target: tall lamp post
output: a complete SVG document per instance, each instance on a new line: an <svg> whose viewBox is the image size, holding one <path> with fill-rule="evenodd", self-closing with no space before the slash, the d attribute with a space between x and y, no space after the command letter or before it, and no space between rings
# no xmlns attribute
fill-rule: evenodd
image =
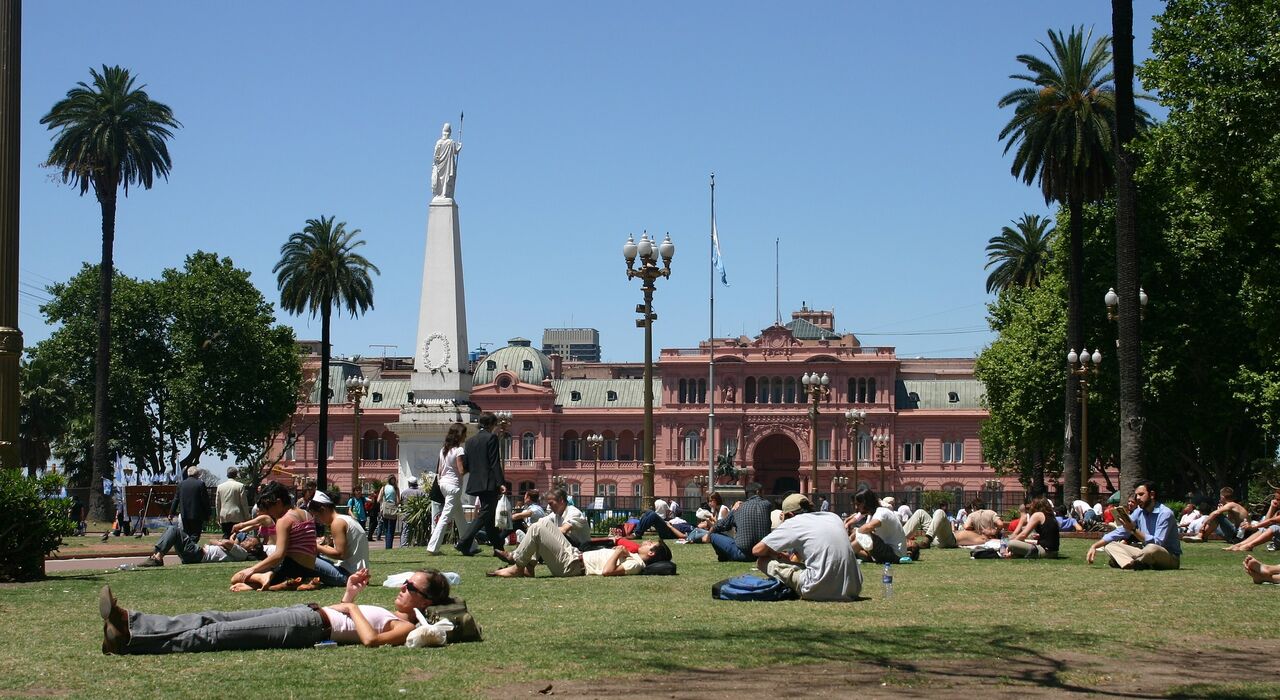
<svg viewBox="0 0 1280 700"><path fill-rule="evenodd" d="M662 243L658 244L644 232L638 244L630 235L623 247L623 254L627 266L626 273L628 279L641 278L644 303L636 306L636 312L642 315L635 324L644 329L644 449L642 499L643 505L651 505L654 495L654 455L655 439L653 427L653 396L652 323L657 317L652 308L652 299L656 280L661 277L669 278L671 261L676 250L668 233ZM637 256L641 263L636 266ZM659 257L662 264L659 268Z"/></svg>
<svg viewBox="0 0 1280 700"><path fill-rule="evenodd" d="M587 436L586 441L588 445L592 450L594 454L593 481L593 492L596 497L601 497L601 493L599 485L598 473L600 464L600 454L604 439L602 435L598 433L593 433Z"/></svg>
<svg viewBox="0 0 1280 700"><path fill-rule="evenodd" d="M856 489L859 482L858 465L858 446L859 431L867 416L867 411L859 409L851 409L843 413L849 434L851 456L851 460L853 468L853 483Z"/></svg>
<svg viewBox="0 0 1280 700"><path fill-rule="evenodd" d="M809 413L811 433L811 488L813 501L817 503L819 486L818 481L818 439L817 426L819 413L818 405L821 400L830 394L829 377L824 373L820 378L816 371L812 373L805 373L801 378L803 389L808 395L810 406Z"/></svg>
<svg viewBox="0 0 1280 700"><path fill-rule="evenodd" d="M368 390L370 383L368 379L363 377L351 377L346 380L347 400L351 403L353 410L353 440L352 463L352 490L360 484L360 465L362 457L361 452L361 435L360 428L361 402Z"/></svg>
<svg viewBox="0 0 1280 700"><path fill-rule="evenodd" d="M1078 354L1073 348L1067 353L1067 366L1071 373L1079 378L1081 413L1081 427L1080 468L1081 472L1080 495L1081 500L1088 500L1089 468L1087 458L1088 432L1087 414L1088 408L1088 379L1090 375L1096 376L1102 359L1101 352L1095 349L1091 356L1087 348Z"/></svg>
<svg viewBox="0 0 1280 700"><path fill-rule="evenodd" d="M890 439L888 435L881 433L872 437L873 442L876 447L880 473L879 486L880 493L883 494L885 489L885 478L886 456L888 445Z"/></svg>

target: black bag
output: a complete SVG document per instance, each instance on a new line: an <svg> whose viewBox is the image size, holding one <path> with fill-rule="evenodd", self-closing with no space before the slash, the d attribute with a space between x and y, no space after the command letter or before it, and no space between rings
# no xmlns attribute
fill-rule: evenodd
<svg viewBox="0 0 1280 700"><path fill-rule="evenodd" d="M653 562L646 565L641 571L641 575L662 576L673 575L677 575L677 568L674 561L665 561Z"/></svg>
<svg viewBox="0 0 1280 700"><path fill-rule="evenodd" d="M438 483L438 476L433 482L428 494L431 501L435 503L443 504L445 501L442 491Z"/></svg>
<svg viewBox="0 0 1280 700"><path fill-rule="evenodd" d="M981 547L971 550L971 559L985 559L1000 558L1000 555L998 551L987 547Z"/></svg>
<svg viewBox="0 0 1280 700"><path fill-rule="evenodd" d="M447 643L452 644L462 642L482 641L482 629L468 610L465 600L458 598L454 598L452 603L430 606L422 610L429 623L434 623L442 619L449 619L455 625L447 634Z"/></svg>

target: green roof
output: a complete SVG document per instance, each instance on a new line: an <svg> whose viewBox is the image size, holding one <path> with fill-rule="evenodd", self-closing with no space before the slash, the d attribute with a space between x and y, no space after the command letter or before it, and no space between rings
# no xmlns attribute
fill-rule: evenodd
<svg viewBox="0 0 1280 700"><path fill-rule="evenodd" d="M843 337L839 334L819 327L805 319L796 319L784 326L791 330L793 337L799 340L837 340Z"/></svg>
<svg viewBox="0 0 1280 700"><path fill-rule="evenodd" d="M941 379L903 380L896 380L896 407L900 410L918 409L929 410L973 410L982 408L981 402L985 392L985 387L981 381L974 379ZM953 393L956 400L952 401Z"/></svg>
<svg viewBox="0 0 1280 700"><path fill-rule="evenodd" d="M512 339L512 344L495 351L477 362L473 375L473 384L477 386L493 382L499 372L509 371L516 375L520 382L538 385L551 374L551 361L547 356L535 348L525 345L514 344L521 339Z"/></svg>
<svg viewBox="0 0 1280 700"><path fill-rule="evenodd" d="M556 393L556 405L568 408L642 408L644 404L644 379L561 379L552 381L553 388ZM661 378L653 378L654 408L661 406ZM574 400L575 391L579 400ZM614 398L610 400L611 391Z"/></svg>

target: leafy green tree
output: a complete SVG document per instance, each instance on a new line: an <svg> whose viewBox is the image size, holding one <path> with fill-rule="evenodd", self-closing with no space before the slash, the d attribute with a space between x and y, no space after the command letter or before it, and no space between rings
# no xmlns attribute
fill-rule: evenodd
<svg viewBox="0 0 1280 700"><path fill-rule="evenodd" d="M108 448L110 352L114 271L113 253L118 189L123 188L126 196L131 184L150 189L157 177L167 178L172 164L166 142L180 125L169 107L151 99L126 68L103 66L101 72L91 69L92 85L80 82L40 120L57 133L47 163L61 170L62 181L77 186L82 196L92 189L100 205L102 238L100 266L102 270L98 312L98 341L94 354L95 377L93 463L96 476L108 479L112 474ZM110 517L110 506L100 489L90 489L90 510L101 519Z"/></svg>
<svg viewBox="0 0 1280 700"><path fill-rule="evenodd" d="M295 314L307 312L312 316L320 314L322 330L321 337L320 402L318 429L317 483L320 491L327 487L326 453L328 420L331 311L335 308L345 308L353 318L373 307L373 286L370 272L378 275L379 269L357 251L365 242L356 238L360 229L347 230L345 222L334 222L335 217L321 217L317 219L309 219L302 231L293 233L281 249L281 257L274 267L281 296L281 308Z"/></svg>
<svg viewBox="0 0 1280 700"><path fill-rule="evenodd" d="M1037 287L1046 273L1047 266L1052 254L1052 240L1056 230L1050 229L1051 219L1024 213L1021 219L1012 221L1013 227L1003 226L1000 235L990 239L987 248L988 262L984 269L996 266L987 279L986 292L1000 291L1014 286L1027 287Z"/></svg>
<svg viewBox="0 0 1280 700"><path fill-rule="evenodd" d="M1110 86L1110 37L1095 40L1081 28L1073 28L1067 35L1054 31L1048 31L1049 44L1040 43L1049 59L1023 53L1016 58L1029 72L1009 77L1031 84L1012 91L999 100L999 107L1014 107L1014 115L998 135L1006 141L1005 152L1014 151L1011 173L1029 185L1038 181L1046 202L1065 203L1070 213L1069 224L1066 350L1084 346L1083 307L1084 242L1083 205L1103 198L1114 181L1113 149L1114 133L1114 93ZM1077 388L1068 377L1065 393L1065 419L1062 463L1068 491L1078 487L1078 448L1080 411Z"/></svg>
<svg viewBox="0 0 1280 700"><path fill-rule="evenodd" d="M70 388L63 379L49 372L48 363L25 357L20 365L19 384L19 439L20 461L29 478L35 478L39 469L46 466L52 454L52 446L57 437L66 431L70 400Z"/></svg>

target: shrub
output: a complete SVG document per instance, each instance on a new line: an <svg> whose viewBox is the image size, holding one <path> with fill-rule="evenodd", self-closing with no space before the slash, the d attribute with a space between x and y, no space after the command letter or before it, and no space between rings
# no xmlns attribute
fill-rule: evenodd
<svg viewBox="0 0 1280 700"><path fill-rule="evenodd" d="M432 503L428 495L417 495L404 500L400 506L400 516L405 522L407 541L410 546L426 545L429 541L431 528L431 509Z"/></svg>
<svg viewBox="0 0 1280 700"><path fill-rule="evenodd" d="M6 524L0 527L0 581L25 581L44 577L44 557L60 548L62 537L76 532L76 523L70 516L70 499L58 496L65 483L61 475L49 474L37 479L28 479L17 469L2 469L0 473L0 513L6 513Z"/></svg>
<svg viewBox="0 0 1280 700"><path fill-rule="evenodd" d="M921 494L920 503L920 508L931 514L945 502L949 505L948 511L954 513L960 504L952 503L953 494L943 491L925 491Z"/></svg>
<svg viewBox="0 0 1280 700"><path fill-rule="evenodd" d="M615 516L603 519L593 525L592 530L593 536L600 536L607 537L613 528L621 528L626 522L629 516L623 515L615 515Z"/></svg>

